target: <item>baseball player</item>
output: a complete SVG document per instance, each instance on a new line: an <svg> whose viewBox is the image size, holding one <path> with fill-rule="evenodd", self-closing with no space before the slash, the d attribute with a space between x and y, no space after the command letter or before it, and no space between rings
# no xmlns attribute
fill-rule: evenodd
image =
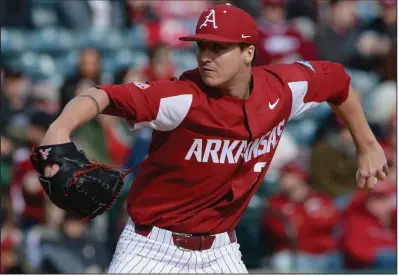
<svg viewBox="0 0 399 276"><path fill-rule="evenodd" d="M198 67L173 80L98 86L89 89L69 102L59 117L50 127L42 143L42 160L49 160L49 155L56 151L56 146L70 143L70 136L73 131L99 114L105 114L122 117L134 122L137 129L147 126L153 128L152 142L148 158L143 162L130 190L127 207L130 218L119 240L109 271L111 273L247 273L234 230L252 197L261 183L268 169L287 122L309 109L327 101L336 113L343 118L350 130L356 147L359 166L358 183L360 187L374 188L378 179L384 179L388 173L385 155L368 125L358 100L350 85L350 77L346 74L342 65L325 61L300 61L290 64L255 67L251 65L255 55L258 36L255 20L245 11L224 3L208 9L201 14L194 35L179 38L185 41L195 41L197 45ZM42 179L52 179L63 166L47 163L42 173ZM74 176L73 180L86 173L89 169Z"/></svg>

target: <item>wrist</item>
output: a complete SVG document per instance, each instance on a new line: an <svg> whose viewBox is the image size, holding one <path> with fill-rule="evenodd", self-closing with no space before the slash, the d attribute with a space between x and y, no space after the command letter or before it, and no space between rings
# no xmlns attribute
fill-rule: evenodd
<svg viewBox="0 0 399 276"><path fill-rule="evenodd" d="M363 138L359 140L355 140L354 142L356 146L356 148L359 153L366 152L368 149L373 148L377 145L379 144L374 135L373 135L369 137L361 137Z"/></svg>
<svg viewBox="0 0 399 276"><path fill-rule="evenodd" d="M61 122L57 120L50 125L50 126L48 130L49 132L56 133L59 135L66 136L70 137L72 132L72 131L70 128L66 127L66 125Z"/></svg>

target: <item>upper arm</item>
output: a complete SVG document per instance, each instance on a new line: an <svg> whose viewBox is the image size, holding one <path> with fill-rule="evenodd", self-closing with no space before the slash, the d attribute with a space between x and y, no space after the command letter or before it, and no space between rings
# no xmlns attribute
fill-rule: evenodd
<svg viewBox="0 0 399 276"><path fill-rule="evenodd" d="M344 68L341 64L324 61L300 61L287 65L278 65L271 70L278 73L278 74L287 85L292 96L290 118L291 120L303 112L318 105L323 102L326 101L333 104L340 104L345 101L348 95L350 80L349 75L345 72Z"/></svg>
<svg viewBox="0 0 399 276"><path fill-rule="evenodd" d="M98 86L96 87L103 90L108 94L110 101L110 105L104 110L104 114L119 116L135 122L135 129L147 126L160 131L169 131L175 129L184 119L187 115L193 102L194 94L194 90L184 82L180 81L155 81L147 84L141 83L132 83L117 85L108 85Z"/></svg>

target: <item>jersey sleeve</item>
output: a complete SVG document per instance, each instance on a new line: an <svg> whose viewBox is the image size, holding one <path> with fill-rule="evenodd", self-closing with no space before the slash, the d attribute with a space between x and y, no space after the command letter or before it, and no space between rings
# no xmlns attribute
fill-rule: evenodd
<svg viewBox="0 0 399 276"><path fill-rule="evenodd" d="M178 127L187 115L190 109L194 99L195 90L183 81L174 80L168 81L155 81L147 83L132 83L117 85L100 85L95 87L104 91L108 94L110 100L110 104L103 112L103 114L111 115L121 117L134 122L134 129L138 129L147 126L159 131L170 131Z"/></svg>
<svg viewBox="0 0 399 276"><path fill-rule="evenodd" d="M337 105L341 104L347 99L350 85L351 78L345 71L343 65L336 63L325 61L298 61L292 64L271 65L272 71L280 77L287 84L292 95L290 118L291 120L305 111L314 107L325 101L332 104Z"/></svg>

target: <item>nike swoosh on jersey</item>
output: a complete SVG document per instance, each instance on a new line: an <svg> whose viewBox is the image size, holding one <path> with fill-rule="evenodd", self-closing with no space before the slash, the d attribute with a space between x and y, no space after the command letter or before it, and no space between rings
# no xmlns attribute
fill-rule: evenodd
<svg viewBox="0 0 399 276"><path fill-rule="evenodd" d="M273 110L277 105L279 101L279 99L277 99L272 105L269 101L269 108Z"/></svg>

